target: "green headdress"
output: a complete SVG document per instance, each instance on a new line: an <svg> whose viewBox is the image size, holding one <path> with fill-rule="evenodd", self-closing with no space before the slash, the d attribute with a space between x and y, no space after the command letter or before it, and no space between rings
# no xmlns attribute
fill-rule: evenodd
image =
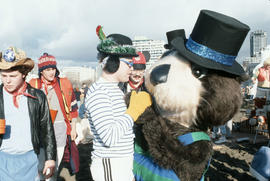
<svg viewBox="0 0 270 181"><path fill-rule="evenodd" d="M101 26L99 25L96 29L97 36L99 37L100 41L100 42L97 47L97 50L105 54L111 55L115 55L121 57L134 57L139 56L136 54L136 50L132 45L132 40L128 37L124 35L118 34L112 34L106 37L103 31Z"/></svg>

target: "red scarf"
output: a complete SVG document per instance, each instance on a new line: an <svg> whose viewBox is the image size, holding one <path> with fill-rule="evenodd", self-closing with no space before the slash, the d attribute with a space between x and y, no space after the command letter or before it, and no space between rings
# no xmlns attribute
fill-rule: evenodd
<svg viewBox="0 0 270 181"><path fill-rule="evenodd" d="M140 88L144 81L144 78L143 78L140 83L136 86L132 83L133 82L129 80L129 84L133 90L136 90Z"/></svg>
<svg viewBox="0 0 270 181"><path fill-rule="evenodd" d="M50 86L55 87L55 86L57 82L57 78L55 77L53 81L49 82L51 81L46 81L45 77L44 79L43 76L41 76L41 84L44 84L44 87L46 95L48 95L48 86Z"/></svg>
<svg viewBox="0 0 270 181"><path fill-rule="evenodd" d="M65 110L65 106L63 102L63 98L62 94L61 89L58 82L57 77L55 77L53 81L50 82L45 80L45 77L44 79L42 75L41 78L41 86L40 84L41 88L43 83L44 85L46 95L48 95L48 86L52 85L54 89L58 98L58 99L60 106L62 112L65 119L65 120L67 127L67 134L70 135L71 128L70 121Z"/></svg>
<svg viewBox="0 0 270 181"><path fill-rule="evenodd" d="M15 107L18 108L19 108L18 102L17 98L19 98L16 96L23 95L29 97L35 98L37 97L33 96L26 92L27 85L25 81L22 86L16 91L12 93L13 97L13 102ZM6 88L4 89L8 92Z"/></svg>

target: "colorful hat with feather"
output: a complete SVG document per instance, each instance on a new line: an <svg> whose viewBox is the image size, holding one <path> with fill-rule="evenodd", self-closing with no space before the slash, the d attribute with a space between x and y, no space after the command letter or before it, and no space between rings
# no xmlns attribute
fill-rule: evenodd
<svg viewBox="0 0 270 181"><path fill-rule="evenodd" d="M136 49L132 46L132 40L128 37L124 35L120 34L112 34L106 37L103 31L101 26L99 24L96 29L97 36L99 37L100 41L100 42L97 47L97 50L102 53L109 55L113 55L121 57L135 57L139 55L136 53Z"/></svg>

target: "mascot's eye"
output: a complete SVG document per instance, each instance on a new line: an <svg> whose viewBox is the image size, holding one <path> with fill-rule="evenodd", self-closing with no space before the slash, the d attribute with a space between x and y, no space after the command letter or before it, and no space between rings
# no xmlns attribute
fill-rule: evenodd
<svg viewBox="0 0 270 181"><path fill-rule="evenodd" d="M196 78L200 79L204 77L207 73L207 69L201 68L202 67L192 66L192 73Z"/></svg>

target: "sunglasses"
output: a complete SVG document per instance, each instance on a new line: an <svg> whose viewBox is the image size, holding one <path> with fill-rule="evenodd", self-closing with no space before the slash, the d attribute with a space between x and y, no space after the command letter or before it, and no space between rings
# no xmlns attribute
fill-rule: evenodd
<svg viewBox="0 0 270 181"><path fill-rule="evenodd" d="M127 64L130 68L133 67L133 62L129 62L123 59L121 59L119 60Z"/></svg>

